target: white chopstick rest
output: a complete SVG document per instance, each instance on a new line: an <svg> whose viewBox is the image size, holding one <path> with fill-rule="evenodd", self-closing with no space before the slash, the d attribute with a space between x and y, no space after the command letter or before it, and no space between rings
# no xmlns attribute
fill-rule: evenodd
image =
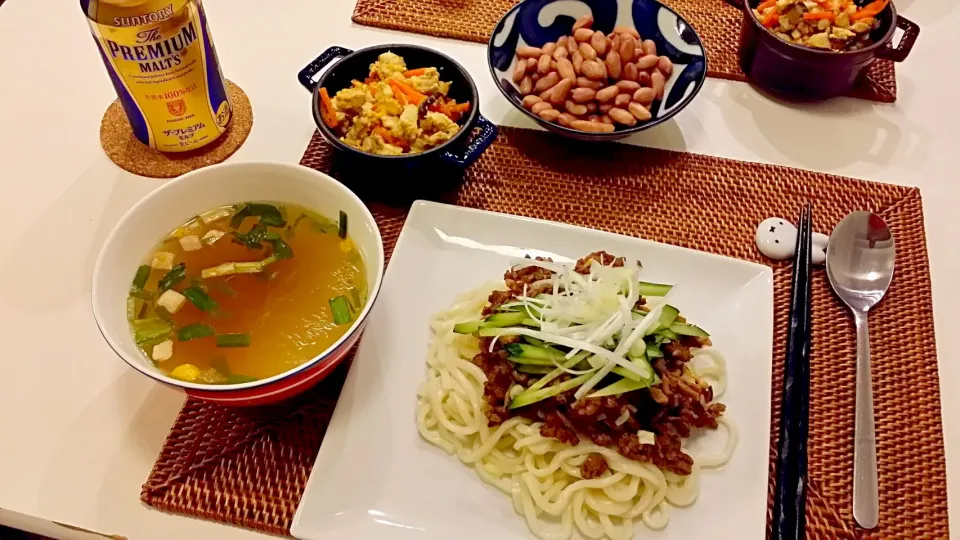
<svg viewBox="0 0 960 540"><path fill-rule="evenodd" d="M759 251L766 257L776 260L787 260L794 257L798 238L798 230L791 222L783 218L773 217L762 221L757 229L755 239ZM826 259L826 249L830 237L821 233L813 233L812 246L812 263L818 265L824 264Z"/></svg>

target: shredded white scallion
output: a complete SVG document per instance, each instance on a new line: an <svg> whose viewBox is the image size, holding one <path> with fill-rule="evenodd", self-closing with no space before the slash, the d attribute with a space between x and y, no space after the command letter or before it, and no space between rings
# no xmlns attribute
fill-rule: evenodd
<svg viewBox="0 0 960 540"><path fill-rule="evenodd" d="M577 370L554 360L553 364L567 373L579 375L596 372L576 393L578 399L586 394L617 366L641 377L649 376L627 358L632 346L642 339L647 329L657 322L665 301L660 301L646 317L635 317L633 311L640 296L638 286L641 268L637 260L626 260L623 267L612 267L613 261L592 261L588 275L581 275L567 265L552 262L525 259L514 262L512 269L517 270L533 267L554 271L554 276L524 286L523 294L504 308L522 311L540 327L535 329L519 327L505 328L496 334L494 341L505 335L522 335L570 348L565 357L568 361L584 351L591 353L587 358L591 370ZM542 289L548 285L553 291L530 296L530 291Z"/></svg>
<svg viewBox="0 0 960 540"><path fill-rule="evenodd" d="M647 316L640 320L626 338L621 338L620 342L613 354L619 358L625 358L630 349L637 339L641 339L648 328L658 321L663 308L667 303L661 303L658 307L651 311ZM590 379L579 388L575 394L575 398L579 399L588 393L608 375L617 366L609 362L604 366ZM632 371L643 378L648 375L640 372L638 368L631 363Z"/></svg>

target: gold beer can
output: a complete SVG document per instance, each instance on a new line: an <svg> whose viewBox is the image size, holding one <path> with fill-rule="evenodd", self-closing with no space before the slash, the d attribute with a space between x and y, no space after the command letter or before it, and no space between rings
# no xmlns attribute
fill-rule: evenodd
<svg viewBox="0 0 960 540"><path fill-rule="evenodd" d="M80 0L110 77L136 137L146 145L163 152L181 152L198 149L213 142L225 132L232 116L231 106L201 0Z"/></svg>

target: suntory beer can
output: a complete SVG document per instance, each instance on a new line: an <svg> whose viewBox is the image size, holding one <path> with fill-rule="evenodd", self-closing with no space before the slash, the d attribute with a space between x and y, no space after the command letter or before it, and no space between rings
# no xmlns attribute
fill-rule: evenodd
<svg viewBox="0 0 960 540"><path fill-rule="evenodd" d="M181 152L197 149L213 142L224 133L231 119L232 110L201 0L80 0L110 77L136 137L146 145L163 152Z"/></svg>

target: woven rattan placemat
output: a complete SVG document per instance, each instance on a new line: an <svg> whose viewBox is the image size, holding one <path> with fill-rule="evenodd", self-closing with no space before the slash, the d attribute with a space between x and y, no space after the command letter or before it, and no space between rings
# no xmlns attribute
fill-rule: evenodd
<svg viewBox="0 0 960 540"><path fill-rule="evenodd" d="M590 148L545 133L503 127L498 140L468 172L463 184L442 199L453 204L571 223L769 264L756 250L753 240L756 225L767 216L794 217L804 201L814 201L817 230L827 229L853 210L871 210L883 216L897 240L897 273L887 298L871 314L881 508L880 528L868 533L855 530L851 513L855 339L851 319L829 290L822 270L815 271L809 450L811 491L807 506L809 538L944 539L948 537L946 481L931 295L921 200L918 189L873 183L788 168L615 144ZM287 534L342 383L343 369L311 392L284 405L263 409L227 409L188 399L140 496L145 503L165 510L212 519L276 534ZM776 440L789 294L790 265L775 262L775 326L772 443ZM370 203L389 255L404 223L408 207ZM332 168L331 148L315 134L301 163L326 172Z"/></svg>
<svg viewBox="0 0 960 540"><path fill-rule="evenodd" d="M353 21L364 25L484 43L488 41L493 30L504 14L519 1L515 0L358 0L353 16ZM737 81L748 80L739 66L738 53L742 12L721 0L660 0L682 15L695 29L701 37L706 48L708 61L708 76ZM897 92L894 62L887 60L878 60L871 65L850 96L859 98L888 103L896 102Z"/></svg>

